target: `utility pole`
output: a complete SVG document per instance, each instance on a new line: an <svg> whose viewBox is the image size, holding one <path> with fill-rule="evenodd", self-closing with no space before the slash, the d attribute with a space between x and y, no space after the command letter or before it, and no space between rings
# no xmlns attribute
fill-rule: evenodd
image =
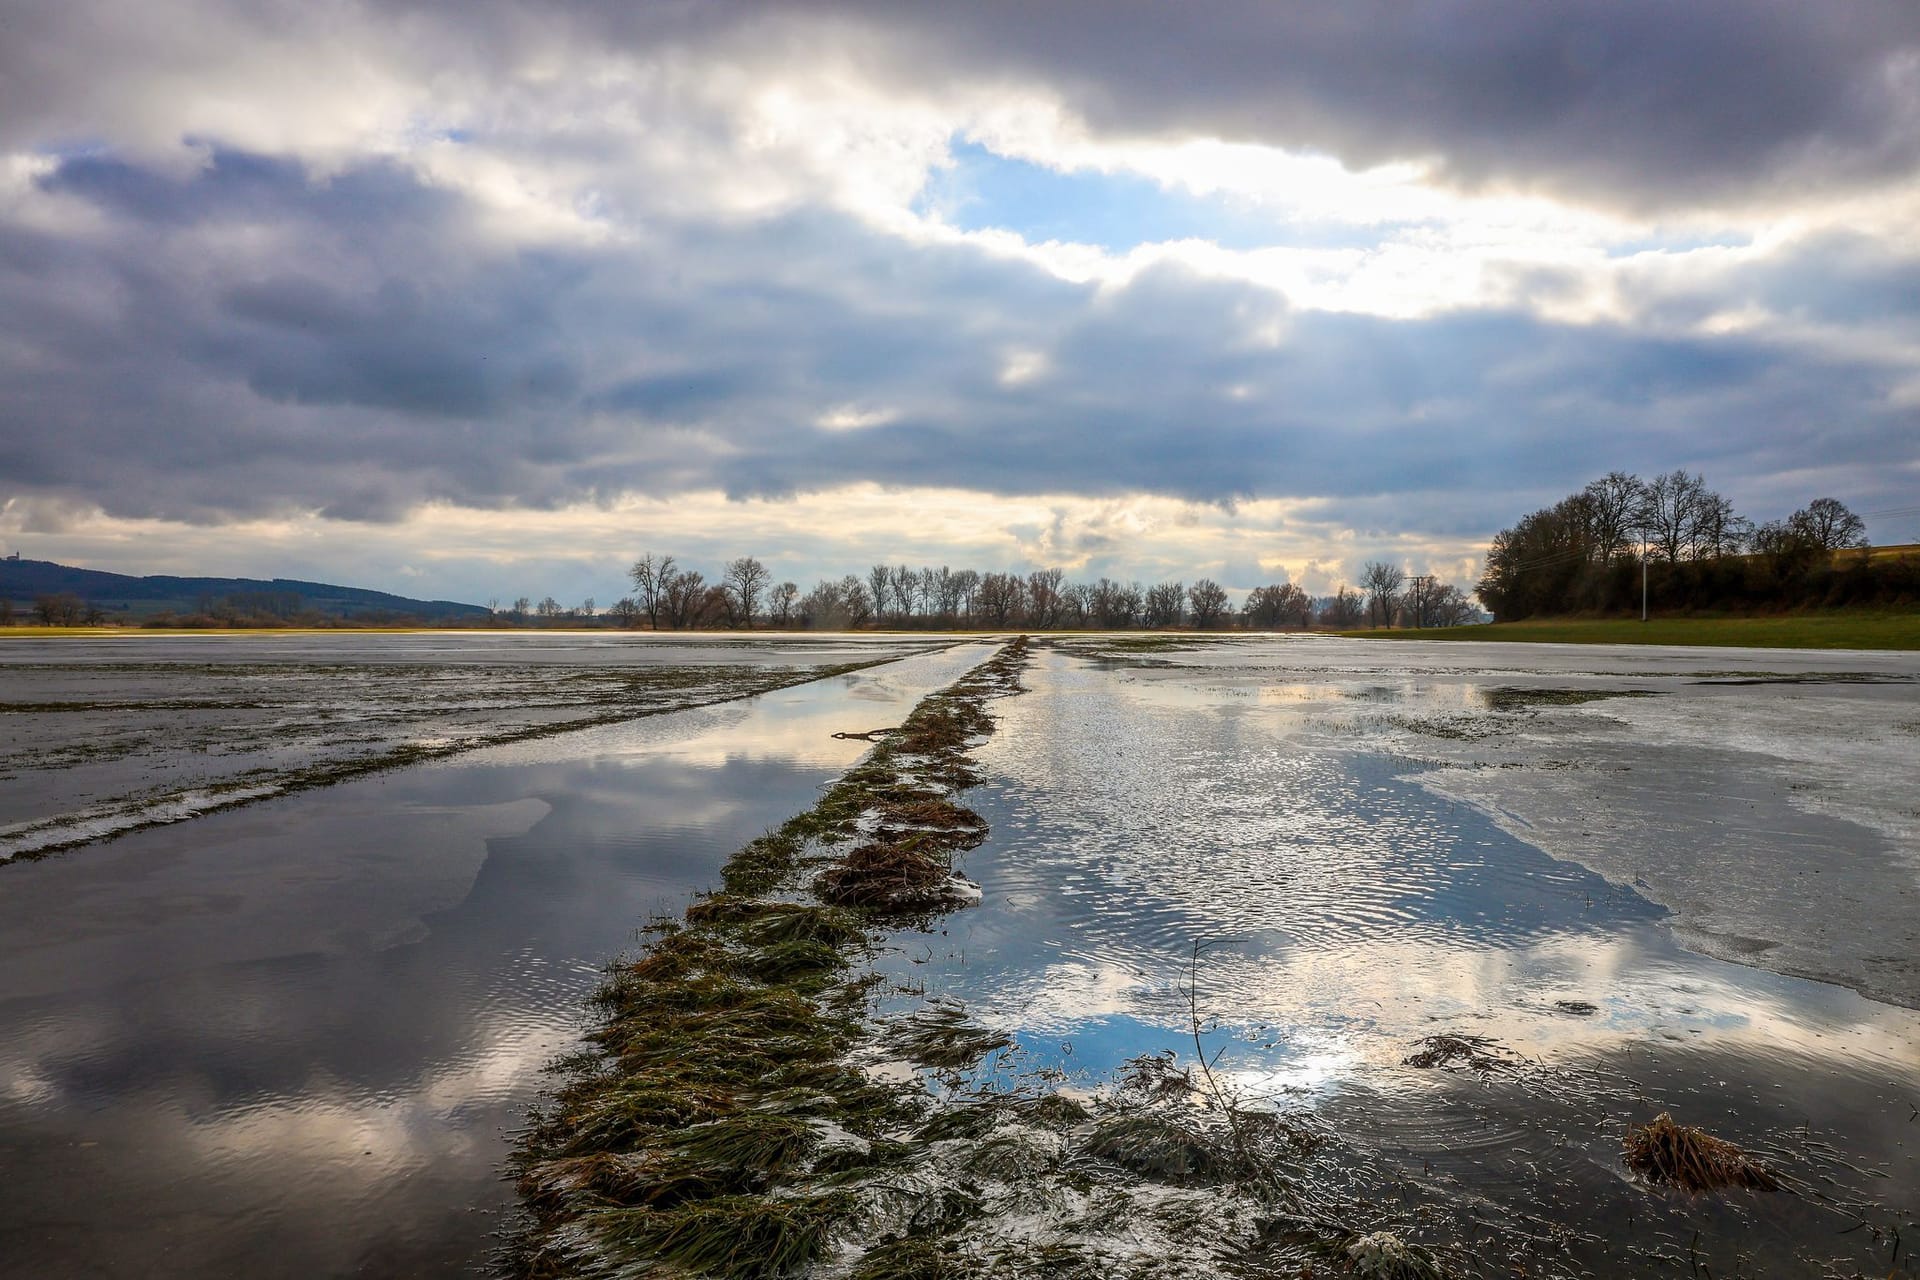
<svg viewBox="0 0 1920 1280"><path fill-rule="evenodd" d="M1642 572L1643 584L1642 619L1643 624L1648 621L1648 544L1643 530Z"/></svg>
<svg viewBox="0 0 1920 1280"><path fill-rule="evenodd" d="M1424 605L1427 586L1435 581L1434 575L1416 575L1411 578L1412 591L1414 602L1414 626L1417 630L1423 627Z"/></svg>

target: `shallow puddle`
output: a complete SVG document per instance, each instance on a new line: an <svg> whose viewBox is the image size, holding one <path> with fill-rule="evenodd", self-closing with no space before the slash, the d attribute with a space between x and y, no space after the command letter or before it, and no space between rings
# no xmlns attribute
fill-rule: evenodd
<svg viewBox="0 0 1920 1280"><path fill-rule="evenodd" d="M511 1190L499 1179L507 1134L539 1093L542 1063L575 1043L583 996L651 914L679 910L738 846L805 807L868 746L830 736L885 725L983 656L972 644L750 699L502 747L138 833L49 860L0 868L0 1163L11 1175L0 1208L0 1274L27 1276L452 1274L484 1263Z"/></svg>

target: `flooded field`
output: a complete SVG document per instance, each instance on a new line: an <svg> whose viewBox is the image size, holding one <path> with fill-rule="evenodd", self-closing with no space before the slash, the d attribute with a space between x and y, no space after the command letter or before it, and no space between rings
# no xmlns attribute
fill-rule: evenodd
<svg viewBox="0 0 1920 1280"><path fill-rule="evenodd" d="M1096 1092L1148 1054L1192 1070L1198 1033L1223 1088L1252 1108L1280 1112L1314 1138L1291 1170L1349 1221L1427 1243L1455 1268L1492 1274L1910 1275L1916 1262L1898 1241L1920 1239L1920 863L1913 780L1920 777L1920 690L1912 657L1228 640L1179 649L1150 641L1064 642L1039 652L978 758L987 782L967 794L991 834L964 862L983 904L893 936L881 967L893 981L882 1014L934 998L1015 1043L948 1088ZM1762 1152L1802 1191L1689 1196L1637 1184L1620 1160L1625 1131L1664 1112ZM1051 1230L1031 1194L1020 1201L1018 1231Z"/></svg>
<svg viewBox="0 0 1920 1280"><path fill-rule="evenodd" d="M483 1267L512 1190L500 1177L508 1137L540 1090L542 1063L575 1041L584 994L651 915L678 909L736 846L805 806L868 746L830 735L884 723L981 656L972 644L736 701L484 749L147 830L0 869L0 1164L10 1175L0 1210L0 1274L19 1277L437 1275ZM797 650L833 661L874 652L858 644ZM495 687L526 672L485 669L469 678ZM696 651L704 667L734 658Z"/></svg>
<svg viewBox="0 0 1920 1280"><path fill-rule="evenodd" d="M1920 1226L1920 665L1913 655L1395 644L1297 638L1086 637L1036 643L970 758L980 783L959 793L988 830L958 862L979 900L880 927L851 981L885 1029L858 1057L869 1079L925 1088L934 1108L886 1146L892 1199L819 1260L818 1275L1389 1275L1400 1241L1457 1275L1915 1275ZM132 724L176 791L221 750L177 746L214 721L245 768L303 768L338 744L321 729L266 763L275 715L322 726L328 669L363 715L386 680L423 690L379 741L462 734L497 743L0 867L0 1157L15 1175L0 1214L0 1273L23 1275L438 1275L484 1264L507 1202L507 1135L545 1086L539 1065L577 1043L583 997L643 922L718 884L727 855L812 805L869 747L831 734L885 727L995 651L979 643L867 641L532 653L472 650L281 653L279 677L203 672L198 650L95 653L49 645L10 667L8 819L30 825L139 796L100 764L35 751ZM1190 1164L1147 1171L1082 1104L1150 1085L1188 1110L1228 1099L1284 1149L1274 1195L1251 1199ZM1777 1174L1785 1189L1692 1195L1639 1182L1621 1161L1624 1135L1662 1112L1739 1144ZM780 681L885 656L899 661L731 701L605 724L653 663L648 699L738 697L729 671ZM888 1270L862 1252L884 1238L896 1261L924 1244L919 1270ZM931 1019L946 1030L915 1052L888 1050ZM42 783L90 767L90 781L46 802ZM200 715L214 698L277 704ZM927 1054L968 1027L972 1052Z"/></svg>
<svg viewBox="0 0 1920 1280"><path fill-rule="evenodd" d="M879 637L745 638L615 633L481 633L137 635L98 639L8 640L0 649L0 859L45 854L98 838L467 750L721 701L925 649L928 643Z"/></svg>

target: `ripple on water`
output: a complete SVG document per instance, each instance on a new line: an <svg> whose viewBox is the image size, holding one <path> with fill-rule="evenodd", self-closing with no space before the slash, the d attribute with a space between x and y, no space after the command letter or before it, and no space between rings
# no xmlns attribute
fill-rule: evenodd
<svg viewBox="0 0 1920 1280"><path fill-rule="evenodd" d="M1332 1136L1316 1174L1329 1191L1420 1204L1437 1235L1515 1257L1522 1241L1545 1269L1639 1275L1656 1255L1685 1259L1695 1229L1715 1273L1728 1273L1739 1251L1803 1272L1831 1256L1866 1257L1854 1239L1833 1247L1837 1210L1813 1200L1684 1202L1630 1183L1618 1156L1625 1127L1665 1109L1764 1151L1835 1200L1919 1204L1920 1018L1833 988L1710 959L1676 947L1659 906L1502 832L1478 811L1439 798L1402 776L1410 764L1291 731L1314 697L1227 698L1130 682L1124 673L1053 655L1026 674L1031 693L996 706L1002 726L981 754L990 779L968 799L991 823L990 840L966 860L984 903L945 922L943 934L902 936L894 970L1018 1038L999 1071L1052 1071L1094 1085L1135 1055L1172 1049L1190 1061L1197 1013L1206 1051L1243 1095L1314 1112ZM1403 1063L1423 1037L1443 1031L1484 1036L1504 1047L1505 1068L1490 1072L1426 1071Z"/></svg>

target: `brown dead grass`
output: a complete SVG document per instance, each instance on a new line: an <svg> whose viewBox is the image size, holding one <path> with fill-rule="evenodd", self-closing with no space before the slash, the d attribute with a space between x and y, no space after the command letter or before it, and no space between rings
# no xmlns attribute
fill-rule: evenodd
<svg viewBox="0 0 1920 1280"><path fill-rule="evenodd" d="M1695 1127L1679 1124L1665 1111L1648 1124L1631 1128L1624 1142L1624 1156L1629 1168L1648 1182L1673 1185L1694 1193L1729 1187L1766 1191L1779 1190L1779 1179L1759 1161L1735 1145Z"/></svg>
<svg viewBox="0 0 1920 1280"><path fill-rule="evenodd" d="M986 831L987 823L976 813L940 797L931 797L906 803L885 804L874 810L881 824L914 828L928 828L943 831Z"/></svg>
<svg viewBox="0 0 1920 1280"><path fill-rule="evenodd" d="M821 875L817 888L821 898L830 904L884 913L912 913L932 910L950 901L952 879L947 862L916 843L874 841L857 847Z"/></svg>
<svg viewBox="0 0 1920 1280"><path fill-rule="evenodd" d="M1440 1034L1423 1038L1417 1051L1403 1059L1403 1065L1424 1069L1452 1069L1460 1067L1486 1072L1516 1065L1495 1042L1484 1037L1468 1035Z"/></svg>

